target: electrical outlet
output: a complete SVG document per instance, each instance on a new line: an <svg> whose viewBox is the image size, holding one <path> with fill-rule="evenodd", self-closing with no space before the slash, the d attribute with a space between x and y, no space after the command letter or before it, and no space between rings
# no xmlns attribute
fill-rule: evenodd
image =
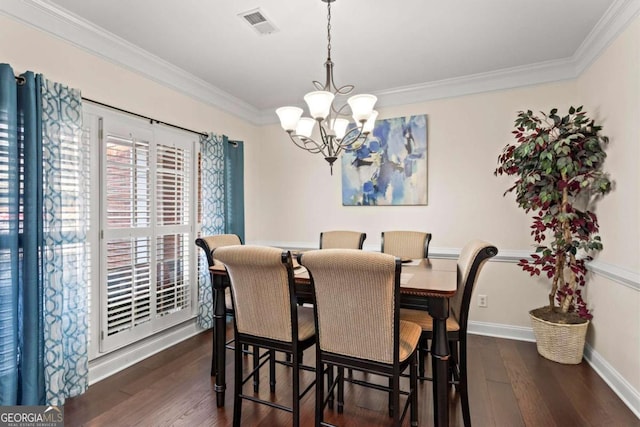
<svg viewBox="0 0 640 427"><path fill-rule="evenodd" d="M488 306L488 299L487 295L478 295L478 306L480 307L487 308Z"/></svg>

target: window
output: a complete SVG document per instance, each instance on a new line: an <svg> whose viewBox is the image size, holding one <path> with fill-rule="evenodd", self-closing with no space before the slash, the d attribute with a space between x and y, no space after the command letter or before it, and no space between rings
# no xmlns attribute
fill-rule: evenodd
<svg viewBox="0 0 640 427"><path fill-rule="evenodd" d="M90 334L99 341L99 351L94 345L92 354L105 353L136 341L193 317L195 312L197 294L196 255L193 243L198 229L196 220L198 188L197 182L198 137L192 133L177 131L92 106L85 113L85 124L91 135L97 135L94 151L100 158L100 183L94 194L99 206L99 258L100 262L98 285L93 287L94 303L93 308L100 313L92 316L92 330L99 325L100 334Z"/></svg>

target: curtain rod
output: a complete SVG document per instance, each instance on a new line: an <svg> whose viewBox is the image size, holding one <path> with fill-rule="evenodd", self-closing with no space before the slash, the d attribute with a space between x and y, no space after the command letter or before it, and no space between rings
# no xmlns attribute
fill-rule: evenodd
<svg viewBox="0 0 640 427"><path fill-rule="evenodd" d="M170 127L202 136L206 138L209 136L208 134L203 132L197 131L176 125L162 121L143 115L114 106L91 99L90 98L82 97L82 100L98 105L108 108L144 119L149 120L151 124L161 124ZM24 84L26 80L23 76L14 76L18 84ZM237 141L229 141L229 143L234 146L237 146Z"/></svg>
<svg viewBox="0 0 640 427"><path fill-rule="evenodd" d="M206 138L208 134L183 127L162 121L120 108L91 99L90 98L82 97L82 100L98 105L141 118L149 120L151 124L155 123L160 124L181 130L197 134Z"/></svg>

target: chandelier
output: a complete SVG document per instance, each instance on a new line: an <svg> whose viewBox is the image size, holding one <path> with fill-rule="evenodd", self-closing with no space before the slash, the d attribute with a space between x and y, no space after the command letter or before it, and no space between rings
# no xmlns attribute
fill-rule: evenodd
<svg viewBox="0 0 640 427"><path fill-rule="evenodd" d="M333 164L343 149L356 149L365 142L367 137L373 129L378 112L373 109L377 99L374 95L365 94L355 95L348 98L347 103L338 107L334 104L338 97L350 94L354 90L354 85L336 86L333 79L333 63L331 59L331 3L336 0L321 0L327 4L327 59L325 63L326 77L324 85L317 81L313 81L316 91L309 92L304 97L311 117L301 117L304 111L300 108L292 106L280 107L276 111L282 127L287 133L296 146L314 154L321 153L329 164L332 173ZM320 141L311 137L317 124ZM349 111L355 124L350 126Z"/></svg>

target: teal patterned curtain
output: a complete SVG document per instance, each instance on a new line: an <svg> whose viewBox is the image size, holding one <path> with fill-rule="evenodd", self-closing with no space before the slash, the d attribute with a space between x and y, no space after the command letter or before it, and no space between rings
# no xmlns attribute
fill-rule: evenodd
<svg viewBox="0 0 640 427"><path fill-rule="evenodd" d="M43 171L44 193L44 251L43 255L44 285L44 333L46 400L48 404L62 405L66 398L84 393L88 386L88 290L90 267L90 253L87 238L89 218L90 172L88 142L82 137L82 114L81 95L79 91L42 78Z"/></svg>
<svg viewBox="0 0 640 427"><path fill-rule="evenodd" d="M81 154L81 105L79 92L48 81L43 76L28 72L16 80L9 64L0 64L0 405L61 405L67 397L82 393L87 387L87 292L89 260L86 244L86 222L89 218L88 205L88 156Z"/></svg>
<svg viewBox="0 0 640 427"><path fill-rule="evenodd" d="M202 212L201 235L221 234L225 232L225 215L224 202L225 198L224 171L224 147L227 143L227 137L222 135L211 134L206 138L202 137L200 142L201 162L201 194ZM208 270L208 264L203 253L199 251L199 263L198 300L199 304L198 317L198 325L206 329L213 327L213 302L211 285Z"/></svg>

